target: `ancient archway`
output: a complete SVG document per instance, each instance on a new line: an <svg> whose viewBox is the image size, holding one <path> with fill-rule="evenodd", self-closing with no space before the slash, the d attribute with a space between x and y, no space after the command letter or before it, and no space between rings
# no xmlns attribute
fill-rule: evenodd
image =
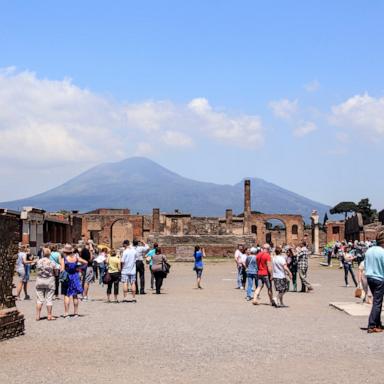
<svg viewBox="0 0 384 384"><path fill-rule="evenodd" d="M264 224L265 228L265 237L264 242L276 246L282 246L287 244L287 228L285 224L281 219L277 219L271 218L272 219L265 220Z"/></svg>
<svg viewBox="0 0 384 384"><path fill-rule="evenodd" d="M124 240L133 241L133 227L131 223L125 219L121 218L112 222L110 226L110 243L112 248L120 248Z"/></svg>

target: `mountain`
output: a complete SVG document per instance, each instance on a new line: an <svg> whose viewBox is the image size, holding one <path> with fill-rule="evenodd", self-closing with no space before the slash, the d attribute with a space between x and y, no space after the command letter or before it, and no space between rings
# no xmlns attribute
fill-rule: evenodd
<svg viewBox="0 0 384 384"><path fill-rule="evenodd" d="M154 207L170 212L176 209L199 216L223 216L226 208L232 208L237 215L243 211L243 181L233 185L221 185L212 183L195 181L181 176L146 158L140 157L134 157L115 163L106 163L96 166L73 178L61 185L46 192L27 198L8 202L0 203L0 207L12 209L19 209L24 206L32 206L44 209L48 211L69 210L89 211L98 208L130 208L133 213L137 212L150 213ZM296 194L259 178L252 178L251 182L252 194L252 209L265 213L282 213L301 214L307 221L312 210L317 209L321 219L329 207Z"/></svg>

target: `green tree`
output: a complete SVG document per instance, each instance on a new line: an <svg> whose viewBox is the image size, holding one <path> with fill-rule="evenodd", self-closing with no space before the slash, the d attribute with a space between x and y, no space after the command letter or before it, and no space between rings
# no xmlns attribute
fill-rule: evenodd
<svg viewBox="0 0 384 384"><path fill-rule="evenodd" d="M339 214L344 213L346 218L348 213L351 212L356 212L357 210L357 205L353 202L341 202L339 203L331 209L330 208L330 213L333 214Z"/></svg>
<svg viewBox="0 0 384 384"><path fill-rule="evenodd" d="M364 224L368 224L373 222L377 214L377 210L376 209L372 209L372 206L370 202L369 203L369 198L364 198L359 201L357 205L357 209L356 211L362 214L363 222Z"/></svg>

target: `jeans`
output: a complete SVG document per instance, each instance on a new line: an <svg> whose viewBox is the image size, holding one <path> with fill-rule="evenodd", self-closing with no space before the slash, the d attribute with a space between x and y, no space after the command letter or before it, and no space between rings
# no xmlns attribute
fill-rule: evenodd
<svg viewBox="0 0 384 384"><path fill-rule="evenodd" d="M368 284L373 296L373 303L370 315L369 317L368 328L382 327L381 316L382 306L383 302L384 288L384 280L378 280L373 278L367 277Z"/></svg>
<svg viewBox="0 0 384 384"><path fill-rule="evenodd" d="M357 287L357 283L352 267L352 265L348 263L344 263L344 274L345 284L348 285L348 272L350 272L352 278L356 287Z"/></svg>
<svg viewBox="0 0 384 384"><path fill-rule="evenodd" d="M136 263L136 275L137 293L143 294L144 292L145 279L144 266L144 262L141 260L137 260ZM139 283L138 274L140 277L140 290L139 287Z"/></svg>
<svg viewBox="0 0 384 384"><path fill-rule="evenodd" d="M237 269L238 269L237 280L237 288L245 287L246 281L246 273L245 268L241 265L240 267L238 264Z"/></svg>
<svg viewBox="0 0 384 384"><path fill-rule="evenodd" d="M103 284L103 280L104 276L106 270L105 265L103 262L102 264L98 264L97 269L98 267L98 275L99 281L99 285L102 285Z"/></svg>
<svg viewBox="0 0 384 384"><path fill-rule="evenodd" d="M248 273L247 274L247 297L251 298L252 297L253 285L255 282L255 286L257 289L257 283L256 274Z"/></svg>

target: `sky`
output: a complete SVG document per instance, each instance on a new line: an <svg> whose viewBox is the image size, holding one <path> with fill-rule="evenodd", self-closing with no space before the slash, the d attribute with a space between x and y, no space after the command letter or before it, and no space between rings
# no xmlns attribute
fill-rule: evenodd
<svg viewBox="0 0 384 384"><path fill-rule="evenodd" d="M383 147L384 141L384 54L382 39L384 35L384 2L347 0L331 1L252 0L170 1L42 1L0 0L0 202L30 196L56 186L96 164L120 160L133 156L145 156L184 176L203 181L233 184L245 177L259 177L328 205L369 197L378 210L384 209Z"/></svg>

